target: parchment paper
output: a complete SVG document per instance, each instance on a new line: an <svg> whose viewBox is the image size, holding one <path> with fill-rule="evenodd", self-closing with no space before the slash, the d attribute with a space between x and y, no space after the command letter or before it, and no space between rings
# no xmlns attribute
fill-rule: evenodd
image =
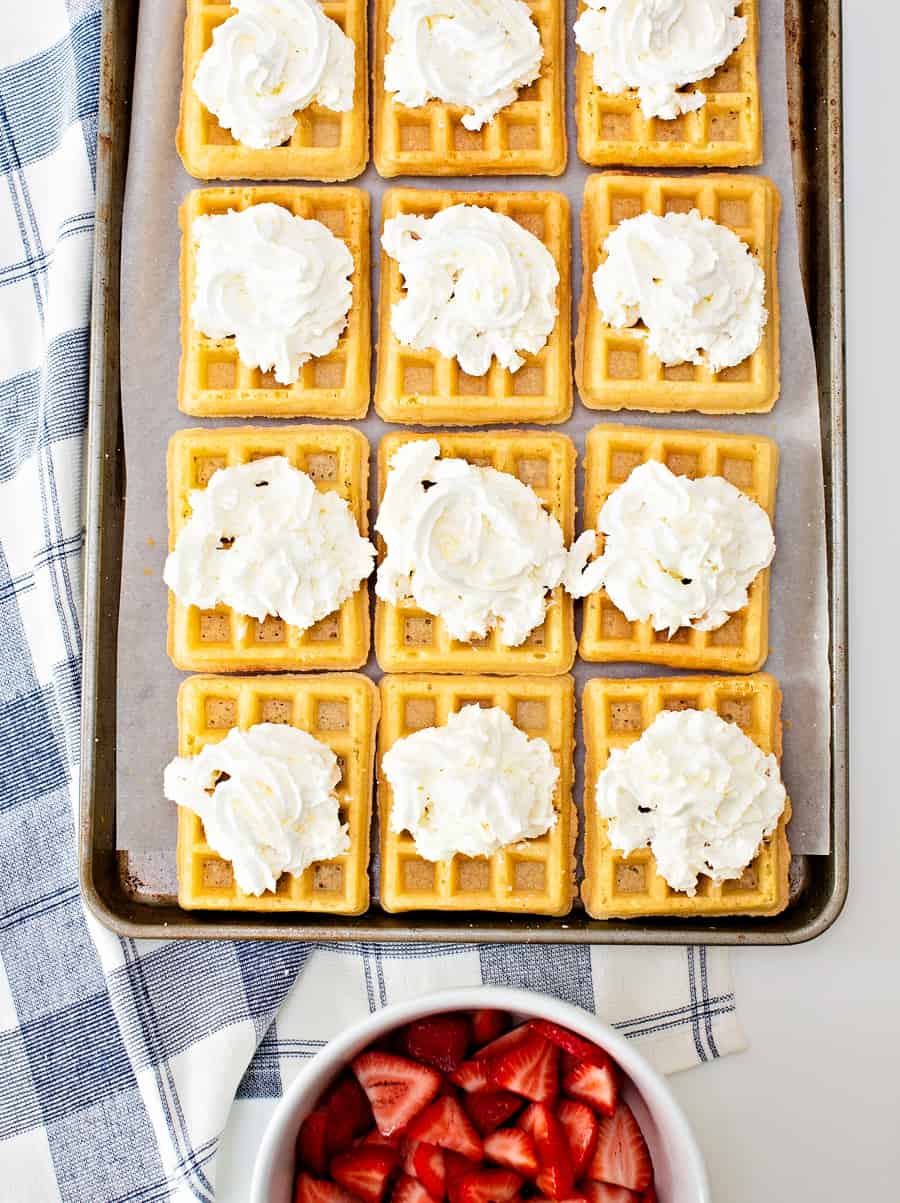
<svg viewBox="0 0 900 1203"><path fill-rule="evenodd" d="M176 693L181 677L166 655L166 590L161 576L167 546L165 444L176 428L203 424L177 410L176 387L180 350L177 207L189 187L200 186L183 172L174 144L180 90L184 0L155 0L141 5L124 223L121 348L127 491L118 663L117 847L132 853L158 853L163 864L174 858L176 807L162 797L162 769L177 750ZM556 429L570 434L582 455L585 431L600 420L682 428L709 426L776 437L781 451L776 524L777 551L772 576L769 671L778 676L784 691L785 744L783 773L794 807L789 842L796 853L820 854L828 852L830 794L828 632L824 496L814 357L799 268L787 114L783 0L761 0L761 77L765 147L764 173L775 179L783 198L779 249L782 393L772 414L711 418L700 415L611 414L588 411L576 400L573 419ZM536 177L415 181L420 187L561 190L571 198L573 227L573 316L577 309L581 273L578 222L587 169L575 155L573 25L577 0L567 0L569 167L559 179ZM358 183L373 195L373 293L376 297L381 194L387 186L370 167ZM591 676L659 675L661 670L631 665L599 666L576 662L578 688ZM357 425L370 439L374 459L380 435L387 427L374 415ZM580 806L582 749L578 743L576 797ZM579 470L577 497L583 497L583 476ZM367 672L381 675L372 657ZM242 424L230 418L210 425Z"/></svg>

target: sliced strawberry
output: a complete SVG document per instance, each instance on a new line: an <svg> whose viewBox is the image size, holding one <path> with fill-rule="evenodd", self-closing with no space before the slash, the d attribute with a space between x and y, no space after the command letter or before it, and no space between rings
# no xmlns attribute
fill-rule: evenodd
<svg viewBox="0 0 900 1203"><path fill-rule="evenodd" d="M553 1101L558 1092L558 1069L559 1053L557 1048L536 1033L529 1031L525 1036L490 1059L490 1076L492 1084L497 1088L509 1090L537 1102Z"/></svg>
<svg viewBox="0 0 900 1203"><path fill-rule="evenodd" d="M402 1130L388 1135L384 1135L379 1132L377 1128L373 1128L357 1140L356 1145L373 1145L392 1148L399 1149L405 1138Z"/></svg>
<svg viewBox="0 0 900 1203"><path fill-rule="evenodd" d="M460 1190L463 1179L472 1170L472 1162L458 1153L448 1150L444 1154L445 1182L446 1193L450 1203L460 1203Z"/></svg>
<svg viewBox="0 0 900 1203"><path fill-rule="evenodd" d="M536 1175L539 1168L534 1142L529 1134L520 1129L512 1127L496 1131L485 1138L484 1145L485 1158L528 1178Z"/></svg>
<svg viewBox="0 0 900 1203"><path fill-rule="evenodd" d="M609 1059L605 1051L586 1039L552 1022L543 1020L532 1020L529 1026L550 1042L579 1060L603 1064Z"/></svg>
<svg viewBox="0 0 900 1203"><path fill-rule="evenodd" d="M435 1198L443 1198L445 1191L446 1175L443 1150L436 1145L425 1142L418 1142L415 1146L412 1161L412 1173L426 1188Z"/></svg>
<svg viewBox="0 0 900 1203"><path fill-rule="evenodd" d="M529 1028L527 1024L523 1024L506 1032L477 1050L472 1056L476 1059L496 1056L507 1051L520 1041L526 1038L529 1034Z"/></svg>
<svg viewBox="0 0 900 1203"><path fill-rule="evenodd" d="M585 1194L579 1186L577 1189L578 1193L574 1193L563 1200L556 1201L552 1201L543 1196L532 1196L527 1203L589 1203Z"/></svg>
<svg viewBox="0 0 900 1203"><path fill-rule="evenodd" d="M652 1179L652 1167L648 1149L638 1124L627 1104L620 1099L614 1115L600 1119L596 1149L588 1170L588 1177L594 1180L623 1186L632 1191L640 1193L649 1187Z"/></svg>
<svg viewBox="0 0 900 1203"><path fill-rule="evenodd" d="M489 1075L489 1064L487 1059L475 1059L464 1061L449 1075L451 1082L468 1092L482 1091L490 1088Z"/></svg>
<svg viewBox="0 0 900 1203"><path fill-rule="evenodd" d="M330 1168L333 1179L366 1203L380 1203L385 1194L389 1178L398 1165L399 1158L397 1150L385 1146L369 1145L350 1149L332 1159Z"/></svg>
<svg viewBox="0 0 900 1203"><path fill-rule="evenodd" d="M326 1093L323 1101L331 1118L337 1121L350 1132L351 1139L367 1131L374 1123L372 1109L364 1092L356 1078L349 1074L343 1074ZM341 1148L330 1147L329 1151L333 1154L348 1146L349 1142Z"/></svg>
<svg viewBox="0 0 900 1203"><path fill-rule="evenodd" d="M433 1102L410 1123L407 1134L410 1140L424 1141L455 1151L472 1160L480 1160L483 1152L482 1141L465 1112L455 1098L443 1097Z"/></svg>
<svg viewBox="0 0 900 1203"><path fill-rule="evenodd" d="M301 1165L316 1175L323 1176L327 1172L329 1152L327 1147L328 1115L324 1108L319 1107L309 1114L302 1123L297 1138L297 1156Z"/></svg>
<svg viewBox="0 0 900 1203"><path fill-rule="evenodd" d="M378 1129L385 1136L402 1128L434 1098L442 1083L441 1076L435 1070L392 1054L378 1051L363 1053L354 1060L351 1066L370 1103Z"/></svg>
<svg viewBox="0 0 900 1203"><path fill-rule="evenodd" d="M481 1009L472 1012L470 1018L474 1043L479 1047L496 1039L511 1026L511 1019L507 1012L494 1009Z"/></svg>
<svg viewBox="0 0 900 1203"><path fill-rule="evenodd" d="M641 1203L658 1203L658 1197L656 1192L654 1183L651 1182L650 1186L646 1189L641 1197Z"/></svg>
<svg viewBox="0 0 900 1203"><path fill-rule="evenodd" d="M394 1187L391 1198L391 1203L440 1203L427 1190L423 1184L409 1175L402 1174L398 1179Z"/></svg>
<svg viewBox="0 0 900 1203"><path fill-rule="evenodd" d="M640 1195L621 1186L602 1182L588 1181L581 1184L587 1197L588 1203L641 1203L646 1196Z"/></svg>
<svg viewBox="0 0 900 1203"><path fill-rule="evenodd" d="M561 1200L573 1194L574 1177L566 1134L561 1124L549 1107L542 1103L534 1103L523 1115L520 1126L531 1135L537 1153L540 1169L536 1182L539 1192L556 1200Z"/></svg>
<svg viewBox="0 0 900 1203"><path fill-rule="evenodd" d="M484 1136L494 1131L514 1116L524 1105L523 1098L506 1091L486 1091L464 1095L463 1106L477 1129Z"/></svg>
<svg viewBox="0 0 900 1203"><path fill-rule="evenodd" d="M566 1134L575 1180L582 1178L593 1156L596 1145L598 1130L598 1121L593 1111L585 1103L564 1099L557 1105L557 1116Z"/></svg>
<svg viewBox="0 0 900 1203"><path fill-rule="evenodd" d="M508 1203L515 1198L524 1181L520 1176L507 1169L488 1169L473 1167L461 1180L459 1191L459 1203Z"/></svg>
<svg viewBox="0 0 900 1203"><path fill-rule="evenodd" d="M447 1073L452 1072L465 1057L471 1040L471 1032L468 1020L460 1015L442 1014L413 1021L405 1030L403 1036L404 1050L414 1059Z"/></svg>
<svg viewBox="0 0 900 1203"><path fill-rule="evenodd" d="M577 1100L587 1104L604 1115L611 1115L615 1112L618 1093L618 1083L615 1067L608 1057L603 1063L579 1061L569 1071L564 1073L562 1085L564 1093Z"/></svg>
<svg viewBox="0 0 900 1203"><path fill-rule="evenodd" d="M318 1178L306 1173L301 1173L297 1180L295 1190L294 1203L358 1203L350 1193L335 1182Z"/></svg>

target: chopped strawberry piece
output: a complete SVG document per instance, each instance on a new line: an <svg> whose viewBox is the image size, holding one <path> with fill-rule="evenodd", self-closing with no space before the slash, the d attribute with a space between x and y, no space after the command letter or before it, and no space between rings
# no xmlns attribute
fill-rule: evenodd
<svg viewBox="0 0 900 1203"><path fill-rule="evenodd" d="M523 1098L506 1091L487 1091L466 1095L463 1099L463 1105L475 1126L483 1136L495 1130L514 1116L524 1105Z"/></svg>
<svg viewBox="0 0 900 1203"><path fill-rule="evenodd" d="M447 1073L452 1072L465 1057L471 1040L471 1031L467 1019L460 1015L442 1014L413 1021L405 1030L403 1037L404 1050L414 1059Z"/></svg>
<svg viewBox="0 0 900 1203"><path fill-rule="evenodd" d="M615 1184L639 1193L644 1191L650 1186L652 1178L652 1167L648 1149L638 1124L627 1104L620 1099L614 1115L600 1119L596 1149L588 1170L588 1177L596 1181Z"/></svg>
<svg viewBox="0 0 900 1203"><path fill-rule="evenodd" d="M589 1203L641 1203L646 1196L640 1195L621 1186L602 1182L586 1181L582 1185Z"/></svg>
<svg viewBox="0 0 900 1203"><path fill-rule="evenodd" d="M330 1115L334 1117L341 1116L345 1118L354 1137L366 1132L374 1123L372 1109L365 1093L356 1078L348 1074L343 1074L328 1091L323 1101L326 1105Z"/></svg>
<svg viewBox="0 0 900 1203"><path fill-rule="evenodd" d="M489 1064L487 1060L475 1059L464 1061L449 1075L451 1082L468 1092L482 1091L490 1088L489 1075Z"/></svg>
<svg viewBox="0 0 900 1203"><path fill-rule="evenodd" d="M393 1190L390 1203L440 1203L427 1190L423 1184L416 1179L403 1173L397 1181Z"/></svg>
<svg viewBox="0 0 900 1203"><path fill-rule="evenodd" d="M477 1050L472 1056L476 1059L497 1056L506 1051L528 1036L530 1030L527 1024L523 1024L506 1032Z"/></svg>
<svg viewBox="0 0 900 1203"><path fill-rule="evenodd" d="M564 1093L577 1100L587 1104L604 1115L611 1115L615 1112L618 1093L618 1083L615 1067L608 1057L603 1064L581 1061L576 1063L569 1071L564 1073L562 1085Z"/></svg>
<svg viewBox="0 0 900 1203"><path fill-rule="evenodd" d="M480 1160L483 1152L482 1141L465 1112L455 1098L443 1097L432 1103L413 1120L406 1135L412 1140L425 1141L459 1153L471 1160Z"/></svg>
<svg viewBox="0 0 900 1203"><path fill-rule="evenodd" d="M396 1168L399 1159L397 1150L383 1146L369 1145L348 1150L332 1159L330 1168L333 1179L366 1203L380 1203L385 1194L389 1178Z"/></svg>
<svg viewBox="0 0 900 1203"><path fill-rule="evenodd" d="M444 1152L445 1184L446 1192L450 1203L460 1203L460 1190L463 1179L472 1169L472 1162L458 1153L449 1150Z"/></svg>
<svg viewBox="0 0 900 1203"><path fill-rule="evenodd" d="M549 1107L542 1103L534 1103L523 1115L520 1126L531 1135L537 1154L540 1170L536 1182L539 1191L555 1200L565 1199L573 1193L574 1177L566 1134L561 1124Z"/></svg>
<svg viewBox="0 0 900 1203"><path fill-rule="evenodd" d="M562 1200L556 1201L552 1201L543 1196L532 1196L527 1203L589 1203L585 1193L582 1193L582 1187L578 1188L579 1193L575 1193Z"/></svg>
<svg viewBox="0 0 900 1203"><path fill-rule="evenodd" d="M302 1166L319 1176L323 1176L327 1171L329 1151L327 1147L328 1115L324 1108L318 1107L305 1118L301 1125L297 1140L297 1157Z"/></svg>
<svg viewBox="0 0 900 1203"><path fill-rule="evenodd" d="M537 1102L553 1101L558 1092L558 1049L535 1032L528 1032L525 1036L490 1059L490 1076L492 1084L497 1088L509 1090Z"/></svg>
<svg viewBox="0 0 900 1203"><path fill-rule="evenodd" d="M306 1173L301 1173L298 1177L295 1189L294 1203L358 1203L350 1193L335 1182L318 1178Z"/></svg>
<svg viewBox="0 0 900 1203"><path fill-rule="evenodd" d="M480 1009L471 1013L471 1024L474 1043L478 1046L484 1045L496 1039L511 1026L510 1016L506 1012L494 1009Z"/></svg>
<svg viewBox="0 0 900 1203"><path fill-rule="evenodd" d="M377 1128L373 1128L355 1143L365 1145L373 1145L392 1148L399 1149L404 1139L404 1134L402 1130L396 1132L389 1135L384 1135L379 1132Z"/></svg>
<svg viewBox="0 0 900 1203"><path fill-rule="evenodd" d="M418 1142L415 1146L412 1159L412 1173L426 1188L435 1198L443 1198L445 1191L446 1175L443 1150L436 1145L425 1142Z"/></svg>
<svg viewBox="0 0 900 1203"><path fill-rule="evenodd" d="M509 1203L514 1199L522 1185L522 1177L506 1169L473 1168L462 1177L459 1189L459 1203Z"/></svg>
<svg viewBox="0 0 900 1203"><path fill-rule="evenodd" d="M535 1177L539 1168L534 1142L529 1134L518 1128L506 1128L494 1132L486 1137L484 1143L485 1158L526 1177Z"/></svg>
<svg viewBox="0 0 900 1203"><path fill-rule="evenodd" d="M389 1135L408 1124L411 1119L430 1103L442 1085L441 1076L433 1069L392 1054L379 1051L363 1053L354 1060L351 1067L368 1098L379 1131L384 1135Z"/></svg>
<svg viewBox="0 0 900 1203"><path fill-rule="evenodd" d="M603 1064L609 1060L607 1053L592 1042L552 1022L543 1020L532 1020L529 1026L550 1042L579 1060Z"/></svg>
<svg viewBox="0 0 900 1203"><path fill-rule="evenodd" d="M652 1181L650 1185L641 1197L641 1203L658 1203L658 1197L656 1192L654 1183Z"/></svg>
<svg viewBox="0 0 900 1203"><path fill-rule="evenodd" d="M598 1121L593 1111L585 1103L564 1099L557 1106L557 1116L566 1134L575 1180L581 1179L595 1151L598 1132Z"/></svg>

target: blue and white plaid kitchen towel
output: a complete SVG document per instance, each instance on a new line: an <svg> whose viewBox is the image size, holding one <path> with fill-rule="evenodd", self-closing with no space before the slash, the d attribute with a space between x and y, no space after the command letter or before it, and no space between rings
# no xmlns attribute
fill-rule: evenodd
<svg viewBox="0 0 900 1203"><path fill-rule="evenodd" d="M354 1019L387 1003L440 987L485 982L525 985L594 1009L637 1040L660 1069L671 1072L742 1048L727 953L705 950L392 946L143 942L119 939L86 919L79 900L72 815L77 791L82 521L81 495L100 35L99 0L35 0L5 6L0 27L0 733L0 1202L131 1203L214 1199L215 1150L233 1098L275 1100L305 1060Z"/></svg>

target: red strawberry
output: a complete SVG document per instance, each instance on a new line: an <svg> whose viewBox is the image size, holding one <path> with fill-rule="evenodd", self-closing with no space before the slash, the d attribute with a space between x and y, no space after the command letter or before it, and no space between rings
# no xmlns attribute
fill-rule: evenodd
<svg viewBox="0 0 900 1203"><path fill-rule="evenodd" d="M426 1188L435 1198L443 1198L445 1191L446 1175L443 1150L437 1146L426 1142L418 1142L415 1147L412 1160L412 1173Z"/></svg>
<svg viewBox="0 0 900 1203"><path fill-rule="evenodd" d="M354 1137L368 1130L374 1122L371 1106L357 1079L348 1074L343 1074L327 1093L324 1100L331 1115L343 1114L348 1116L352 1132Z"/></svg>
<svg viewBox="0 0 900 1203"><path fill-rule="evenodd" d="M608 1059L608 1055L596 1045L580 1036L552 1022L543 1020L532 1020L529 1026L550 1042L579 1060L604 1064Z"/></svg>
<svg viewBox="0 0 900 1203"><path fill-rule="evenodd" d="M402 1174L397 1181L393 1190L390 1203L439 1203L418 1180L406 1174Z"/></svg>
<svg viewBox="0 0 900 1203"><path fill-rule="evenodd" d="M468 1117L456 1099L449 1097L442 1097L431 1104L410 1123L407 1134L410 1139L424 1141L455 1151L472 1160L480 1160L483 1150L481 1139Z"/></svg>
<svg viewBox="0 0 900 1203"><path fill-rule="evenodd" d="M611 1115L615 1112L618 1093L618 1083L614 1065L607 1056L604 1063L579 1061L563 1077L563 1091L573 1098L589 1105L604 1115Z"/></svg>
<svg viewBox="0 0 900 1203"><path fill-rule="evenodd" d="M574 1193L563 1200L555 1201L550 1200L543 1196L532 1196L527 1203L589 1203L586 1194L581 1192L581 1187L578 1188L579 1193Z"/></svg>
<svg viewBox="0 0 900 1203"><path fill-rule="evenodd" d="M558 1066L559 1054L557 1048L532 1031L490 1060L490 1080L495 1087L512 1091L534 1101L546 1102L555 1098L558 1092Z"/></svg>
<svg viewBox="0 0 900 1203"><path fill-rule="evenodd" d="M652 1168L648 1149L640 1129L628 1105L620 1099L614 1115L600 1119L596 1150L588 1170L588 1177L596 1181L617 1184L639 1193L647 1189L652 1181Z"/></svg>
<svg viewBox="0 0 900 1203"><path fill-rule="evenodd" d="M641 1203L645 1197L637 1194L621 1186L600 1182L585 1181L582 1185L589 1203Z"/></svg>
<svg viewBox="0 0 900 1203"><path fill-rule="evenodd" d="M368 1098L379 1130L383 1135L388 1135L402 1128L434 1098L442 1083L440 1075L432 1069L386 1052L366 1052L356 1058L350 1066Z"/></svg>
<svg viewBox="0 0 900 1203"><path fill-rule="evenodd" d="M506 1012L494 1009L481 1009L471 1013L471 1023L474 1042L477 1046L482 1046L494 1040L509 1028L511 1024L510 1016Z"/></svg>
<svg viewBox="0 0 900 1203"><path fill-rule="evenodd" d="M402 1130L386 1136L380 1133L377 1128L373 1128L367 1133L358 1139L356 1145L373 1145L392 1148L399 1149L404 1140L404 1136Z"/></svg>
<svg viewBox="0 0 900 1203"><path fill-rule="evenodd" d="M652 1181L650 1185L641 1197L641 1203L658 1203L658 1197L656 1192L654 1183Z"/></svg>
<svg viewBox="0 0 900 1203"><path fill-rule="evenodd" d="M484 1091L466 1095L463 1099L463 1106L477 1129L484 1136L496 1129L506 1122L522 1108L523 1100L518 1096L506 1091Z"/></svg>
<svg viewBox="0 0 900 1203"><path fill-rule="evenodd" d="M590 1107L580 1102L563 1099L557 1106L557 1116L565 1132L569 1149L575 1180L581 1178L592 1158L596 1145L598 1130L598 1121Z"/></svg>
<svg viewBox="0 0 900 1203"><path fill-rule="evenodd" d="M519 1128L506 1128L494 1132L485 1138L484 1151L486 1159L506 1168L510 1169L526 1177L536 1176L539 1167L535 1147L530 1135Z"/></svg>
<svg viewBox="0 0 900 1203"><path fill-rule="evenodd" d="M333 1179L366 1203L381 1203L390 1177L398 1165L398 1151L384 1146L368 1145L348 1150L332 1159L330 1168Z"/></svg>
<svg viewBox="0 0 900 1203"><path fill-rule="evenodd" d="M322 1176L327 1172L328 1158L327 1140L328 1130L328 1114L324 1108L319 1107L308 1115L301 1124L297 1140L297 1156L301 1165L316 1175Z"/></svg>
<svg viewBox="0 0 900 1203"><path fill-rule="evenodd" d="M489 1090L489 1066L487 1060L474 1059L463 1062L449 1075L451 1082L468 1092Z"/></svg>
<svg viewBox="0 0 900 1203"><path fill-rule="evenodd" d="M445 1182L446 1192L450 1203L460 1203L460 1190L463 1179L473 1169L471 1160L453 1151L444 1151Z"/></svg>
<svg viewBox="0 0 900 1203"><path fill-rule="evenodd" d="M318 1178L302 1172L296 1181L294 1203L358 1203L348 1191L336 1183Z"/></svg>
<svg viewBox="0 0 900 1203"><path fill-rule="evenodd" d="M534 1103L523 1115L520 1125L533 1139L540 1167L536 1182L539 1191L555 1200L565 1199L573 1193L574 1175L565 1130L550 1108L542 1103Z"/></svg>
<svg viewBox="0 0 900 1203"><path fill-rule="evenodd" d="M459 1189L459 1203L509 1203L514 1199L522 1185L522 1178L509 1170L474 1168L462 1177Z"/></svg>
<svg viewBox="0 0 900 1203"><path fill-rule="evenodd" d="M506 1051L528 1036L529 1028L527 1024L523 1024L506 1032L477 1050L472 1056L477 1059L497 1056L501 1053Z"/></svg>
<svg viewBox="0 0 900 1203"><path fill-rule="evenodd" d="M446 1073L453 1071L465 1057L471 1038L469 1023L462 1015L443 1014L416 1020L408 1026L403 1034L403 1046L409 1056Z"/></svg>

